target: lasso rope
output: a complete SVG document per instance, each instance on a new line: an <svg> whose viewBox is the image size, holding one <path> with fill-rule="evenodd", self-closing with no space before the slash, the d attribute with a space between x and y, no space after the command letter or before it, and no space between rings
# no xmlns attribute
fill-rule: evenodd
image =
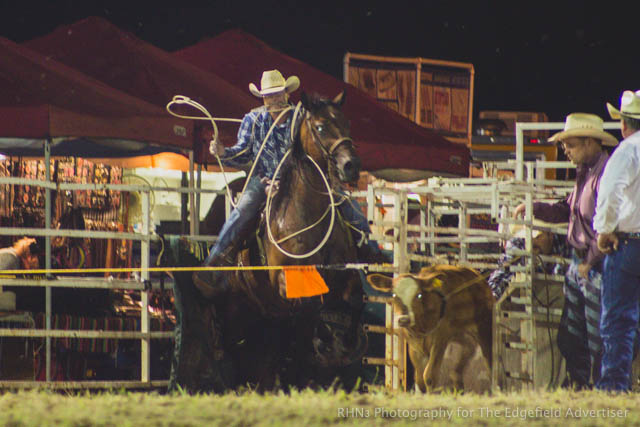
<svg viewBox="0 0 640 427"><path fill-rule="evenodd" d="M335 206L333 196L330 185L325 175L319 165L308 155L307 156L320 173L329 193L331 213L330 222L327 232L321 242L312 250L306 253L300 254L293 254L283 249L279 243L314 227L322 221L326 215L326 210L324 215L314 224L296 232L278 241L277 242L273 236L270 224L270 216L273 187L273 185L269 186L269 191L266 202L266 224L268 236L272 244L286 256L296 259L301 259L309 257L318 252L328 240L333 229L335 218ZM283 163L292 150L289 150L277 166L273 179L276 178Z"/></svg>
<svg viewBox="0 0 640 427"><path fill-rule="evenodd" d="M219 133L216 120L242 123L242 119L222 118L213 118L206 108L197 102L183 95L175 95L172 100L167 104L166 109L173 116L185 119L200 120L208 120L211 122L214 132L212 141L216 144L219 143ZM281 111L267 133L253 162L252 168L247 176L242 190L238 198L244 193L259 158L269 137L279 120L289 111L293 109L290 105L283 109L270 109L267 111ZM203 113L206 117L192 116L187 116L176 113L171 110L171 105L178 104L188 105L197 109ZM227 195L233 208L237 206L234 202L221 159L217 152L212 152L210 148L210 153L214 155L223 174ZM236 157L246 152L246 149L230 158Z"/></svg>
<svg viewBox="0 0 640 427"><path fill-rule="evenodd" d="M166 106L166 110L172 115L179 118L195 120L209 120L211 123L214 131L213 140L218 142L218 137L219 131L215 120L234 122L239 122L243 121L239 119L223 118L213 118L206 108L197 102L183 95L175 95L171 101ZM176 104L188 105L202 112L207 117L195 116L187 116L176 113L171 110L171 106ZM213 153L217 160L220 168L223 173L223 177L227 194L231 203L235 207L231 193L231 192L221 160L217 153Z"/></svg>
<svg viewBox="0 0 640 427"><path fill-rule="evenodd" d="M328 240L333 229L335 221L335 204L331 187L325 175L320 167L311 157L307 156L319 171L327 189L330 200L330 205L320 219L313 224L289 235L279 240L274 239L270 225L270 209L273 196L273 185L269 186L266 203L266 216L268 236L272 244L286 256L296 259L301 259L309 257L318 252ZM227 118L214 118L205 107L193 100L183 95L177 95L166 105L166 110L173 116L185 119L200 120L210 120L214 131L213 140L215 144L219 143L218 137L219 133L216 120L222 121L241 122L243 120ZM331 217L329 227L322 241L312 250L303 254L292 254L281 248L280 243L305 232L320 224L330 209ZM276 110L280 112L267 133L253 162L252 168L248 174L243 188L239 198L245 190L257 164L257 161L262 153L267 141L280 119L289 111L293 109L290 105L285 108ZM188 105L202 112L206 117L184 115L173 112L170 108L176 104ZM226 191L232 206L236 209L237 205L233 200L222 162L218 153L210 151L215 157L222 172L225 183ZM295 137L295 126L302 108L301 101L295 106L291 129L291 142ZM272 179L275 180L281 167L291 150L289 150L278 165ZM243 151L235 156L245 153Z"/></svg>

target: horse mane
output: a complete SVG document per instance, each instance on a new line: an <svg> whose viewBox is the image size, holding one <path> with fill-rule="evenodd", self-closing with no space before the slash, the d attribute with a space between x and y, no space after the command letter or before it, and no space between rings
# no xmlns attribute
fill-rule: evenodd
<svg viewBox="0 0 640 427"><path fill-rule="evenodd" d="M307 103L306 108L312 111L315 111L321 108L332 105L333 103L331 99L324 97L317 93L312 93L307 96Z"/></svg>
<svg viewBox="0 0 640 427"><path fill-rule="evenodd" d="M306 154L303 149L300 137L300 128L304 119L302 119L299 125L292 144L292 152L282 165L279 174L280 187L272 201L272 209L277 209L283 201L290 199L292 190L293 178L294 171L308 167L309 163L306 160ZM332 101L316 93L306 96L305 108L312 113L326 107L332 105Z"/></svg>

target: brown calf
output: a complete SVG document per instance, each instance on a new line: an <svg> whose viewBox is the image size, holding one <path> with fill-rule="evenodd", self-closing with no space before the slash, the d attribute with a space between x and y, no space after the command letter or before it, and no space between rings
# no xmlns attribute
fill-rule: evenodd
<svg viewBox="0 0 640 427"><path fill-rule="evenodd" d="M376 290L393 292L393 303L401 330L409 345L409 355L415 369L415 384L422 392L453 389L482 393L490 390L491 342L492 310L494 298L485 280L474 269L445 265L436 265L424 268L417 274L403 274L393 279L379 274L368 275L367 280Z"/></svg>

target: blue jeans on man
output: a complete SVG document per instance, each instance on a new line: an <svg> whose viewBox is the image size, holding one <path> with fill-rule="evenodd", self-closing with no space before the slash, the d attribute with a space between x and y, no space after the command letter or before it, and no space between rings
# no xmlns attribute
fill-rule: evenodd
<svg viewBox="0 0 640 427"><path fill-rule="evenodd" d="M603 340L604 350L601 379L597 384L597 389L615 391L631 391L632 363L639 316L640 286L640 239L620 239L618 250L606 256L604 263L602 294L601 336Z"/></svg>
<svg viewBox="0 0 640 427"><path fill-rule="evenodd" d="M602 351L602 341L600 333L602 276L600 263L592 268L587 278L581 277L578 273L578 267L584 260L574 248L572 252L572 260L565 274L565 283L564 287L565 303L563 310L563 314L557 337L559 350L565 359L568 378L567 383L579 389L589 388L592 377L594 385L600 379Z"/></svg>
<svg viewBox="0 0 640 427"><path fill-rule="evenodd" d="M255 176L250 179L236 207L225 222L220 232L217 240L204 263L206 265L211 265L214 259L219 256L233 244L239 244L238 240L244 236L250 223L255 219L255 215L266 198L266 185L262 183L260 177Z"/></svg>

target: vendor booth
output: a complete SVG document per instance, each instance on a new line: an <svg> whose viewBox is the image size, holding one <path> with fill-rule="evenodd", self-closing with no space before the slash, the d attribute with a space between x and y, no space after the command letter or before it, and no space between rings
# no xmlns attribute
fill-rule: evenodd
<svg viewBox="0 0 640 427"><path fill-rule="evenodd" d="M290 57L278 51L252 35L236 28L176 52L174 56L220 76L242 90L247 91L248 83L257 81L264 70L279 69L285 76L296 75L301 79L301 90L310 93L316 92L328 97L332 97L344 90L346 94L344 112L351 122L351 132L362 162L363 169L391 181L411 181L433 176L468 176L469 152L465 146L451 142L434 132L423 128L377 101L359 89L327 74L295 58ZM293 93L292 100L298 102L299 93Z"/></svg>
<svg viewBox="0 0 640 427"><path fill-rule="evenodd" d="M122 167L109 164L109 159L163 153L188 154L193 145L193 123L171 116L163 109L109 87L73 69L5 39L0 39L0 183L1 187L0 217L3 246L9 246L15 238L27 235L38 238L32 249L39 257L40 268L71 270L81 268L149 267L149 232L134 233L127 219L129 188L123 185ZM20 371L27 376L10 376L19 370L4 365L11 357L2 357L0 381L37 379L74 381L79 380L129 380L136 376L149 385L151 377L167 377L166 372L149 373L154 361L150 356L151 336L161 337L170 346L174 321L163 308L171 296L166 293L156 294L142 280L131 280L132 273L117 274L105 272L67 276L56 274L7 274L0 281L4 291L16 293L15 306L5 307L0 315L0 334L3 349L10 352L12 339L25 339L24 351L33 357L22 358L34 368ZM125 367L125 352L144 362L131 372L117 372L116 366ZM148 191L140 189L143 206L148 206ZM148 280L150 275L143 271L141 279Z"/></svg>

